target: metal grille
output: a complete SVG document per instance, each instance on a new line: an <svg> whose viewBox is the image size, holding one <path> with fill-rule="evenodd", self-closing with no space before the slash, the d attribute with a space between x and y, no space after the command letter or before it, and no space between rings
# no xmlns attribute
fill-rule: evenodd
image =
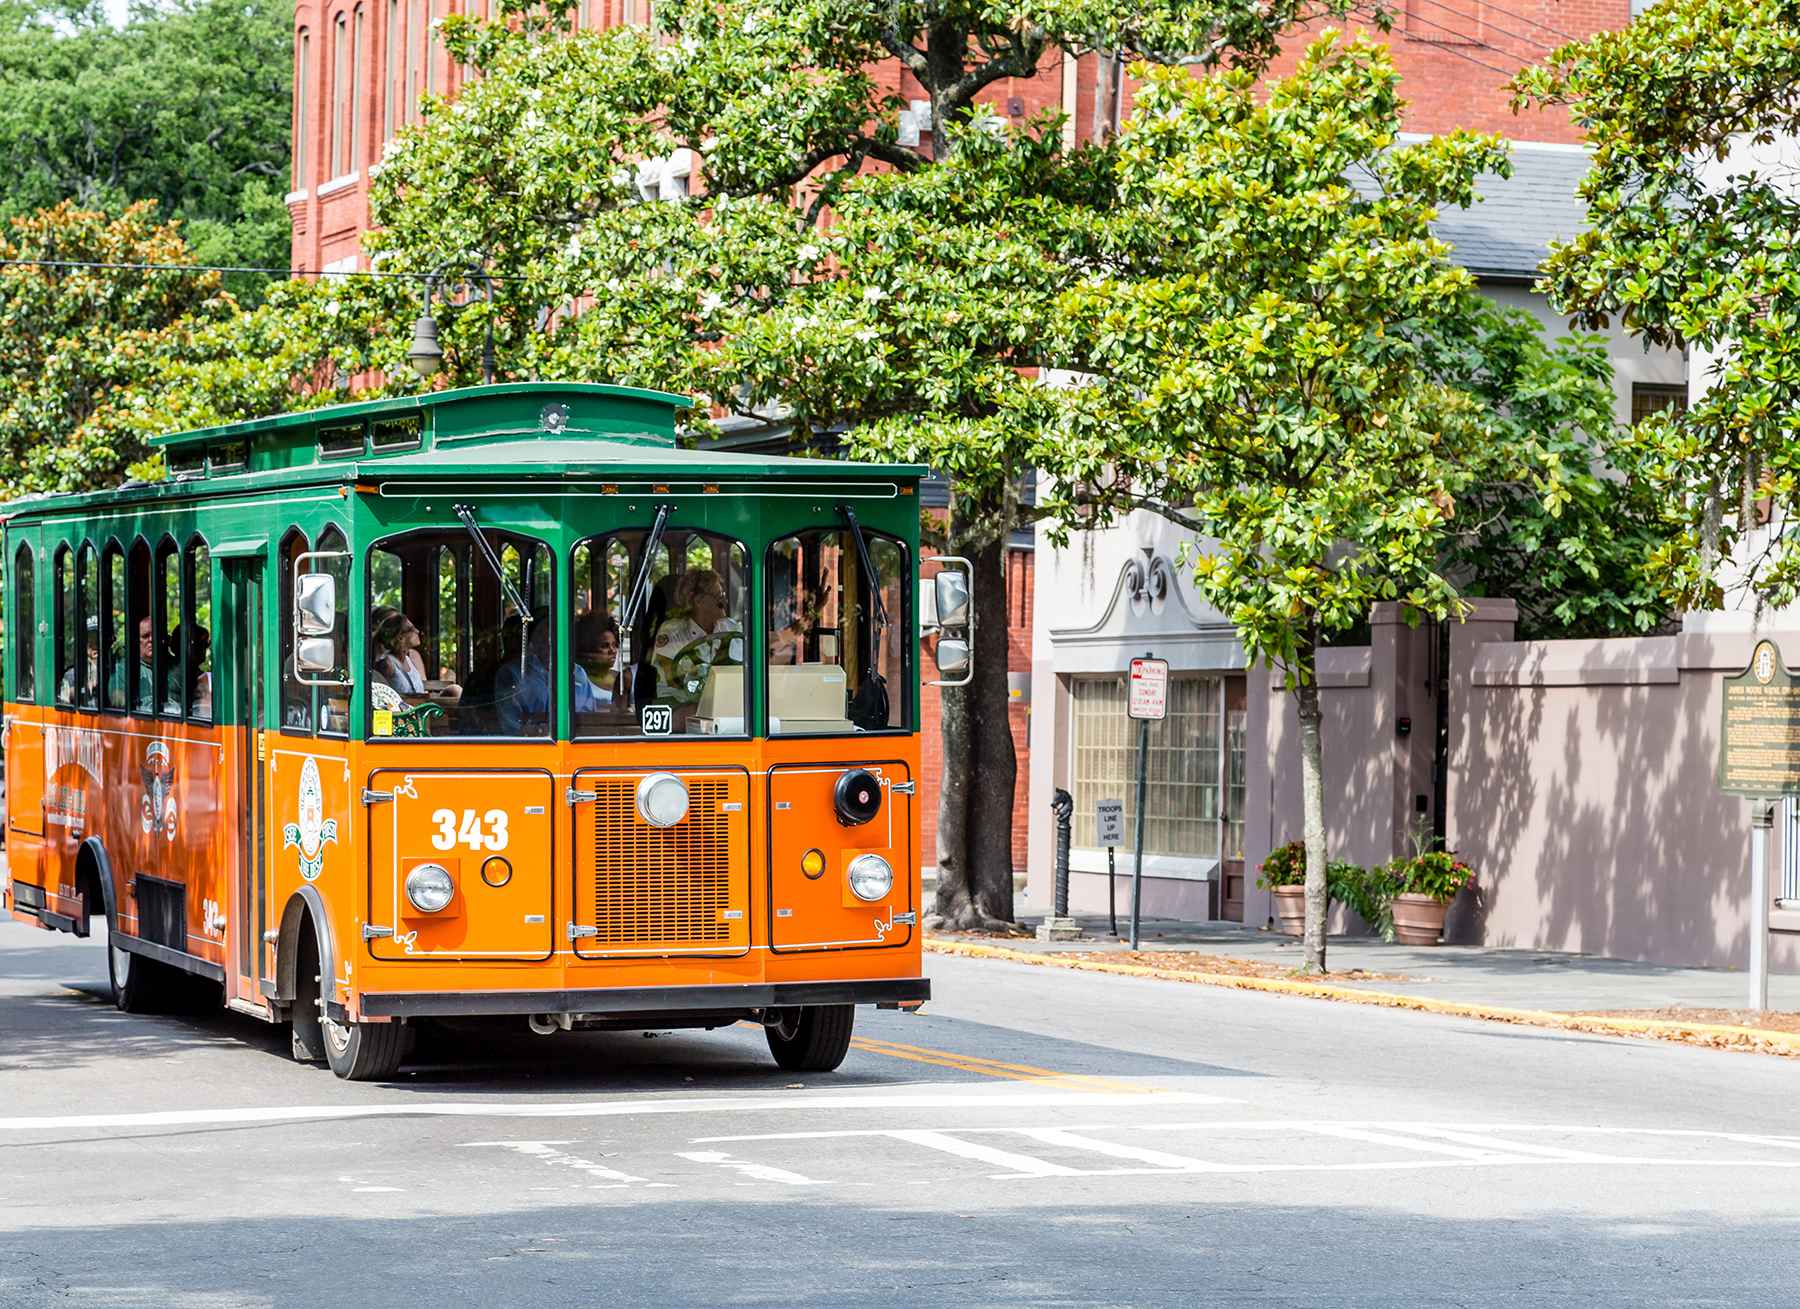
<svg viewBox="0 0 1800 1309"><path fill-rule="evenodd" d="M671 828L658 828L644 822L636 808L637 777L596 780L595 789L593 844L596 947L653 943L709 943L729 941L731 925L723 916L730 905L730 826L723 808L730 787L725 780L689 780L690 807L687 817Z"/></svg>

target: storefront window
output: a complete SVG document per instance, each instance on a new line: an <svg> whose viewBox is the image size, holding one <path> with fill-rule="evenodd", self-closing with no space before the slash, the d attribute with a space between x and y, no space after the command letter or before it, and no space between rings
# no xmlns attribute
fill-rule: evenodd
<svg viewBox="0 0 1800 1309"><path fill-rule="evenodd" d="M1170 679L1167 718L1149 725L1148 775L1144 853L1210 862L1219 859L1221 847L1221 800L1224 760L1221 744L1222 680L1214 677L1177 675ZM1071 683L1072 709L1073 846L1084 849L1097 849L1095 806L1099 799L1123 801L1127 843L1135 838L1139 723L1128 717L1125 676L1076 679Z"/></svg>

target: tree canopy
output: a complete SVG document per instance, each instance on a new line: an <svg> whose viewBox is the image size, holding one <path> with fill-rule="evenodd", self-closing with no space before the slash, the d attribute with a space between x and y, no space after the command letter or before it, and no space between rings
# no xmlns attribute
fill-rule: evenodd
<svg viewBox="0 0 1800 1309"><path fill-rule="evenodd" d="M1782 606L1800 596L1800 541L1788 530L1800 501L1800 366L1791 342L1800 320L1800 65L1800 3L1795 0L1663 0L1623 29L1564 47L1516 81L1520 97L1568 105L1594 146L1592 167L1580 190L1588 204L1588 229L1553 251L1542 282L1556 304L1590 326L1614 323L1654 344L1691 348L1709 389L1687 413L1659 415L1636 426L1632 454L1667 517L1671 539L1652 555L1658 577L1685 604L1712 608L1723 602L1721 563L1736 556L1737 572L1756 600ZM1780 531L1758 533L1771 508Z"/></svg>
<svg viewBox="0 0 1800 1309"><path fill-rule="evenodd" d="M99 5L55 0L0 0L0 159L0 220L71 201L82 209L121 213L128 204L154 199L164 220L182 220L185 240L199 263L287 266L291 231L283 197L288 188L291 126L291 6L248 0L184 0L133 7L124 26L114 29ZM266 278L234 280L239 293L260 291Z"/></svg>
<svg viewBox="0 0 1800 1309"><path fill-rule="evenodd" d="M1326 852L1317 651L1328 636L1362 622L1375 602L1394 601L1415 618L1455 616L1460 593L1453 555L1458 523L1485 487L1522 487L1554 516L1571 502L1570 480L1588 475L1559 458L1572 430L1610 421L1610 395L1589 345L1572 344L1573 357L1547 351L1528 322L1491 307L1430 227L1441 206L1471 204L1478 175L1510 171L1501 140L1463 132L1403 143L1397 77L1385 47L1324 33L1289 76L1263 87L1238 70L1203 79L1147 67L1134 114L1119 141L1120 224L1135 258L1122 268L1097 270L1063 298L1061 348L1079 383L1054 392L1069 423L1044 462L1061 473L1053 509L1062 521L1144 507L1193 529L1192 567L1199 596L1233 623L1251 658L1279 670L1299 709L1307 866L1306 968L1325 967Z"/></svg>

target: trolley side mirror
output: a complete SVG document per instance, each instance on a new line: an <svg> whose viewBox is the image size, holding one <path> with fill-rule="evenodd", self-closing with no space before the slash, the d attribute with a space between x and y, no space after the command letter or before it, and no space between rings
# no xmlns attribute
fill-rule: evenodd
<svg viewBox="0 0 1800 1309"><path fill-rule="evenodd" d="M336 643L329 637L302 637L295 644L295 660L298 671L305 673L331 673L336 667Z"/></svg>
<svg viewBox="0 0 1800 1309"><path fill-rule="evenodd" d="M972 571L972 561L960 556L928 556L928 561L944 565L933 578L921 584L922 633L937 633L934 656L941 677L926 684L941 687L967 686L972 680L971 629L974 621Z"/></svg>
<svg viewBox="0 0 1800 1309"><path fill-rule="evenodd" d="M336 579L328 572L299 573L296 578L295 603L296 634L302 638L328 637L335 629L337 612Z"/></svg>
<svg viewBox="0 0 1800 1309"><path fill-rule="evenodd" d="M317 571L320 560L342 560L348 562L352 556L346 551L306 551L294 558L292 629L295 680L310 686L345 687L351 684L348 675L342 672L347 663L336 636L339 618L336 576L328 571Z"/></svg>

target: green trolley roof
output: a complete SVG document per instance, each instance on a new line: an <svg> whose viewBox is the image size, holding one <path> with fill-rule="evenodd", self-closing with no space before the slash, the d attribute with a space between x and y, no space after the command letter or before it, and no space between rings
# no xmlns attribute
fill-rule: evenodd
<svg viewBox="0 0 1800 1309"><path fill-rule="evenodd" d="M723 494L774 479L817 483L874 480L917 482L929 472L922 466L677 448L674 420L692 401L666 392L601 384L512 382L318 408L155 437L150 443L163 451L170 471L167 480L87 493L31 496L0 508L0 516L16 517L105 506L113 509L138 500L190 499L296 486L379 483L396 491L406 486L478 481L486 488L543 494L561 483L587 488L619 481L635 492L663 479L715 483Z"/></svg>

